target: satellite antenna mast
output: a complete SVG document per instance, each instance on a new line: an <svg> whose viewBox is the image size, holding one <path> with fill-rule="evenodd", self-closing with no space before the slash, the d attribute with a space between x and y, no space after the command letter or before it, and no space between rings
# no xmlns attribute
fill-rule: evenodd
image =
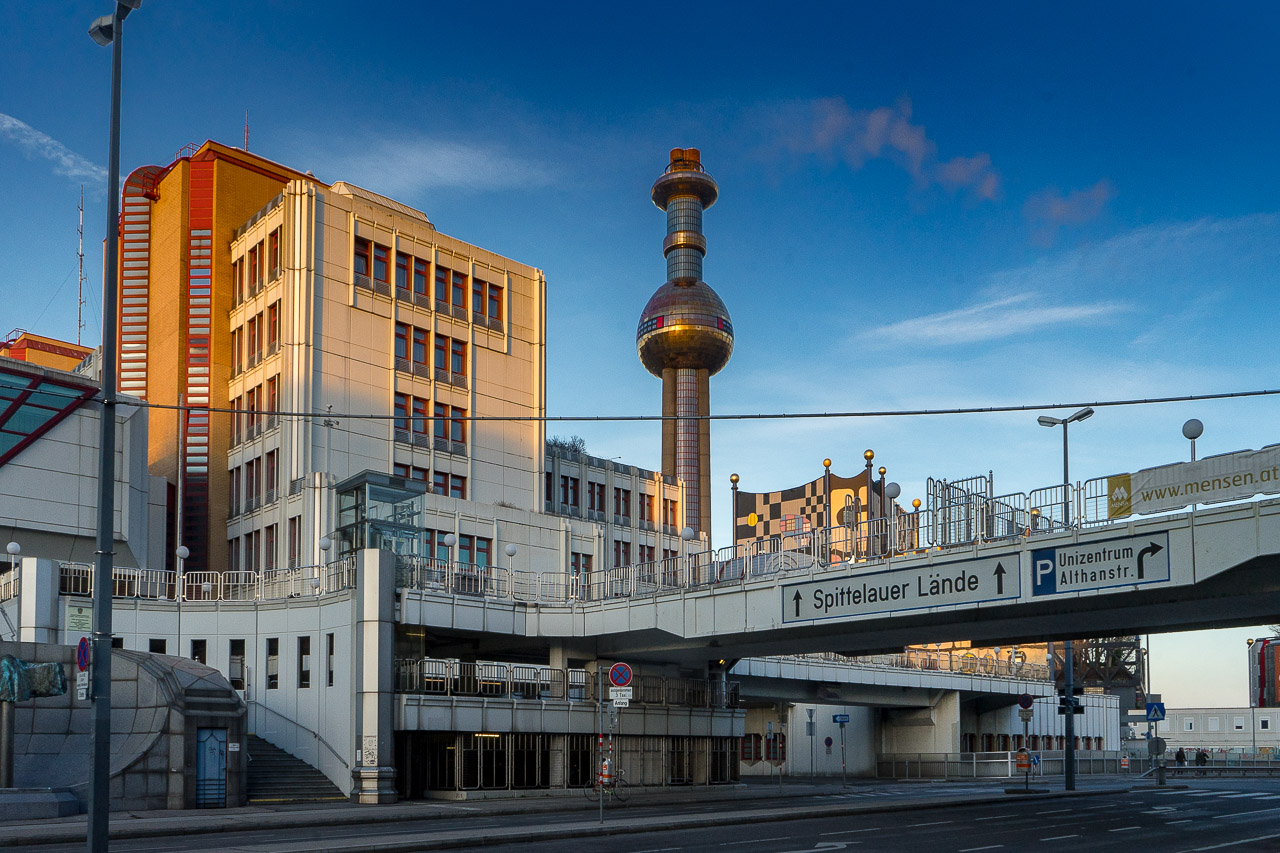
<svg viewBox="0 0 1280 853"><path fill-rule="evenodd" d="M84 326L83 316L85 275L84 274L83 233L83 185L81 185L78 209L79 213L78 240L78 259L79 271L77 317L77 344L81 345L81 337Z"/></svg>
<svg viewBox="0 0 1280 853"><path fill-rule="evenodd" d="M244 137L244 149L247 153L249 150L249 121L248 112L246 108L245 114Z"/></svg>

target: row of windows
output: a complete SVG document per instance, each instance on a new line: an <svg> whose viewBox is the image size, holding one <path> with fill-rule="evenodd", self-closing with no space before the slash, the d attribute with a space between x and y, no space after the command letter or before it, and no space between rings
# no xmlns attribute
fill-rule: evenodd
<svg viewBox="0 0 1280 853"><path fill-rule="evenodd" d="M391 280L391 248L357 236L354 245L354 274L389 287ZM400 292L427 298L431 262L403 252L396 252L394 265L395 287ZM434 297L438 306L456 309L464 315L468 307L467 274L437 264L434 277L435 285ZM501 323L503 319L503 289L501 285L487 282L473 275L470 291L470 307L473 314L492 322Z"/></svg>
<svg viewBox="0 0 1280 853"><path fill-rule="evenodd" d="M265 310L247 318L244 324L232 330L231 335L232 365L232 374L237 375L245 370L254 366L266 355L272 355L280 346L280 301L274 301Z"/></svg>
<svg viewBox="0 0 1280 853"><path fill-rule="evenodd" d="M235 304L240 304L248 296L254 295L260 291L265 281L275 280L282 272L281 243L281 229L277 228L271 232L266 242L260 241L250 248L245 255L233 260L233 292Z"/></svg>
<svg viewBox="0 0 1280 853"><path fill-rule="evenodd" d="M398 369L405 369L399 362L404 362L413 367L429 368L428 343L431 338L429 330L398 322L395 326L395 347L394 351ZM467 342L437 333L434 337L435 370L465 378Z"/></svg>
<svg viewBox="0 0 1280 853"><path fill-rule="evenodd" d="M279 496L278 488L279 472L279 452L275 449L267 451L264 455L248 460L242 465L230 469L229 514L234 517L242 512L251 512L263 505L274 503Z"/></svg>
<svg viewBox="0 0 1280 853"><path fill-rule="evenodd" d="M1185 732L1197 731L1197 718L1193 716L1181 716L1179 730ZM1232 719L1232 729L1237 732L1248 730L1247 717L1235 715ZM1210 716L1206 718L1208 732L1222 732L1221 718L1216 716ZM1271 731L1270 719L1266 717L1256 717L1258 731Z"/></svg>
<svg viewBox="0 0 1280 853"><path fill-rule="evenodd" d="M247 532L243 537L234 537L228 540L228 559L230 571L272 571L279 567L279 556L277 552L278 534L278 524L268 524L260 530ZM288 518L286 551L287 567L294 568L301 565L301 515ZM238 488L238 469L233 471L232 490Z"/></svg>
<svg viewBox="0 0 1280 853"><path fill-rule="evenodd" d="M562 474L559 479L559 501L562 506L576 508L580 506L579 490L580 478ZM630 519L632 490L615 486L613 493L613 515ZM603 483L587 481L587 507L588 511L605 512L605 487ZM642 492L638 496L638 506L641 522L655 522L654 511L654 495ZM662 498L663 524L675 527L677 515L677 500ZM545 476L545 500L549 503L555 502L554 475L549 472Z"/></svg>
<svg viewBox="0 0 1280 853"><path fill-rule="evenodd" d="M456 537L457 560L462 563L484 566L492 566L492 539L485 537L474 536L470 534L461 534ZM445 542L449 532L428 529L423 531L425 553L434 559L446 562L453 562L452 548Z"/></svg>
<svg viewBox="0 0 1280 853"><path fill-rule="evenodd" d="M246 440L253 438L261 428L270 428L272 424L271 418L279 409L279 376L271 376L264 383L247 390L243 395L230 399L230 406L239 413L231 414L231 428L230 445L235 446Z"/></svg>
<svg viewBox="0 0 1280 853"><path fill-rule="evenodd" d="M434 404L431 418L427 414L428 399L398 392L394 396L394 428L398 431L424 436L431 432L430 426L434 421L434 436L439 439L445 439L453 443L466 444L467 409L438 402Z"/></svg>
<svg viewBox="0 0 1280 853"><path fill-rule="evenodd" d="M466 500L467 494L467 478L464 476L437 471L432 476L428 469L412 465L395 463L393 467L393 474L399 477L431 483L432 493Z"/></svg>

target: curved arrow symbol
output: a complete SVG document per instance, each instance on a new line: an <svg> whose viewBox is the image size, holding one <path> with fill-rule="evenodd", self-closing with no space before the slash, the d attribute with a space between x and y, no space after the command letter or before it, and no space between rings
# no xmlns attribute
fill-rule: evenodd
<svg viewBox="0 0 1280 853"><path fill-rule="evenodd" d="M1155 542L1151 542L1150 545L1140 550L1137 556L1137 573L1138 579L1143 579L1145 569L1144 564L1145 558L1149 555L1154 555L1164 549L1163 547Z"/></svg>

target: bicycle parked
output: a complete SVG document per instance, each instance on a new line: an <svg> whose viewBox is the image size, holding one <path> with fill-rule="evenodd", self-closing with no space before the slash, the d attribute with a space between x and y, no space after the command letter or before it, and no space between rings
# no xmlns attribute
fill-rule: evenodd
<svg viewBox="0 0 1280 853"><path fill-rule="evenodd" d="M602 795L608 798L615 798L620 802L626 802L630 794L630 786L625 776L625 771L617 770L607 778L601 774L597 773L592 781L585 786L584 793L590 801L597 802Z"/></svg>

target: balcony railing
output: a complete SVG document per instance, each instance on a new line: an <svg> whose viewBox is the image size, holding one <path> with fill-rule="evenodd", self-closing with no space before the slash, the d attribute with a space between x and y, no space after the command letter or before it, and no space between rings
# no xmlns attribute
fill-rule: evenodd
<svg viewBox="0 0 1280 853"><path fill-rule="evenodd" d="M146 570L117 566L113 568L113 597L173 601L180 595L183 601L240 601L273 600L310 596L321 596L356 588L356 557L348 556L327 564L261 571L185 572L181 585L176 572L167 570ZM88 597L93 595L93 565L63 562L60 566L60 593Z"/></svg>

